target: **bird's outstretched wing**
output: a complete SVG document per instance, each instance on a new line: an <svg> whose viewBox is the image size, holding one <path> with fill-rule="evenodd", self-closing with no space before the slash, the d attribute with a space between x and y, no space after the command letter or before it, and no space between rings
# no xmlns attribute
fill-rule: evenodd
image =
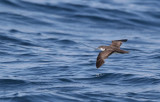
<svg viewBox="0 0 160 102"><path fill-rule="evenodd" d="M96 67L98 68L104 64L105 63L104 59L108 58L108 56L109 56L115 51L111 50L106 50L108 51L103 51L99 53L98 58L97 56Z"/></svg>
<svg viewBox="0 0 160 102"><path fill-rule="evenodd" d="M127 39L123 39L121 40L113 40L111 45L109 46L113 47L120 48L120 47L122 44L122 42L127 42Z"/></svg>

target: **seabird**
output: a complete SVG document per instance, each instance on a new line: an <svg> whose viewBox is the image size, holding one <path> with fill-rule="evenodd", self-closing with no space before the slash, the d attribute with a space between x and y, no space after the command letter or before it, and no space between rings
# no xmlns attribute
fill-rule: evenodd
<svg viewBox="0 0 160 102"><path fill-rule="evenodd" d="M98 68L104 64L105 63L104 59L108 58L112 53L122 53L120 54L130 53L127 51L121 50L120 47L122 44L122 42L127 42L127 39L124 39L120 40L113 40L111 45L109 46L100 46L96 49L100 49L101 51L98 56L97 59L96 63L96 67Z"/></svg>

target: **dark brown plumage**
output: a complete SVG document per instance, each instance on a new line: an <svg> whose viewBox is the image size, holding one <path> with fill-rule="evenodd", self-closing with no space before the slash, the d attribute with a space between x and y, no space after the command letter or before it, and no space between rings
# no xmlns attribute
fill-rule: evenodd
<svg viewBox="0 0 160 102"><path fill-rule="evenodd" d="M109 46L99 46L98 49L102 50L99 54L97 58L96 65L97 69L98 68L104 64L105 63L104 59L108 58L111 54L115 52L123 54L126 53L128 53L128 51L121 50L120 47L122 44L122 42L126 42L127 40L128 39L123 39L121 40L113 40L111 45Z"/></svg>

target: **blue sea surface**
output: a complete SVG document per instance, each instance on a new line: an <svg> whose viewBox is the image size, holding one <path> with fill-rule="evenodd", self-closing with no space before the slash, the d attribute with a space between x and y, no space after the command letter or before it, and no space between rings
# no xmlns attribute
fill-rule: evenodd
<svg viewBox="0 0 160 102"><path fill-rule="evenodd" d="M0 0L0 102L160 102L160 0ZM121 39L128 39L128 41L122 44L121 49L131 52L128 54L113 54L108 58L103 66L98 69L96 67L96 59L99 52L94 49L101 45L110 45L112 40L118 40Z"/></svg>

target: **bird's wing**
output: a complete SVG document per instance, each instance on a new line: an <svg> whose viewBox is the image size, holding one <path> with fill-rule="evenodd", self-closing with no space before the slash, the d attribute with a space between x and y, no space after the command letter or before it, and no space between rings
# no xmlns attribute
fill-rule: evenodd
<svg viewBox="0 0 160 102"><path fill-rule="evenodd" d="M122 44L122 42L126 42L127 40L128 39L124 39L120 40L113 40L111 45L109 46L113 47L120 48L120 47Z"/></svg>
<svg viewBox="0 0 160 102"><path fill-rule="evenodd" d="M106 50L108 51L103 51L99 53L98 58L97 56L96 67L98 68L102 65L103 65L105 61L103 60L109 57L108 56L112 54L114 51L112 50Z"/></svg>

